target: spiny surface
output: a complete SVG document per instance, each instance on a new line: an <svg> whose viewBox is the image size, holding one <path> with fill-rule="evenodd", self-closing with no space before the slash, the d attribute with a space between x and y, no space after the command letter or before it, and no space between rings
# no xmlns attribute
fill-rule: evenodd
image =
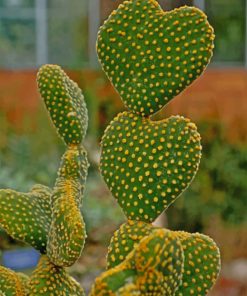
<svg viewBox="0 0 247 296"><path fill-rule="evenodd" d="M210 238L204 235L198 233L194 234L190 234L185 232L175 232L176 236L180 239L183 249L185 257L184 266L184 270L182 283L174 295L179 296L189 296L193 295L200 296L206 296L215 283L218 277L220 269L220 255L219 250L214 241Z"/></svg>
<svg viewBox="0 0 247 296"><path fill-rule="evenodd" d="M201 155L200 135L198 134L196 126L187 119L179 116L174 116L158 122L152 121L148 118L144 118L129 112L125 112L118 115L111 123L106 130L102 140L102 152L100 166L103 177L111 191L124 211L128 219L133 220L140 220L146 222L152 222L184 191L191 182L198 169Z"/></svg>
<svg viewBox="0 0 247 296"><path fill-rule="evenodd" d="M214 241L210 238L204 235L198 233L192 234L184 232L173 232L173 235L178 238L182 246L184 254L184 260L183 279L178 289L175 294L177 296L191 296L189 295L205 296L216 282L220 268L220 255L219 250ZM124 262L125 258L135 249L143 238L149 236L154 230L159 228L153 226L142 222L129 221L120 227L120 229L115 232L110 244L108 256L107 258L108 268L113 268Z"/></svg>
<svg viewBox="0 0 247 296"><path fill-rule="evenodd" d="M201 75L210 60L212 55L214 35L212 27L208 23L206 15L201 11L194 7L182 7L169 12L164 12L155 0L132 0L128 1L124 1L117 10L113 12L101 28L98 35L97 48L98 56L102 66L107 75L129 109L144 116L150 115L158 111L171 100Z"/></svg>
<svg viewBox="0 0 247 296"><path fill-rule="evenodd" d="M0 266L0 295L7 296L27 296L26 291L27 293L26 286L27 282L23 279L25 275L15 273L15 272L11 270L4 267Z"/></svg>
<svg viewBox="0 0 247 296"><path fill-rule="evenodd" d="M82 198L87 175L88 163L86 153L83 147L75 147L68 148L62 159L62 160L54 190L51 198L52 214L52 221L49 235L47 253L51 261L58 266L72 266L81 254L86 237L85 226L81 212Z"/></svg>
<svg viewBox="0 0 247 296"><path fill-rule="evenodd" d="M152 225L139 221L140 222L134 221L129 221L126 223L122 224L119 230L115 231L108 248L107 261L107 268L109 269L114 267L118 265L123 262L130 252L139 244L140 240L149 235L154 229Z"/></svg>
<svg viewBox="0 0 247 296"><path fill-rule="evenodd" d="M68 145L81 143L86 133L88 122L88 117L87 110L83 95L77 84L71 80L59 66L55 65L44 65L39 70L37 78L39 90L41 95L48 110L53 123L57 130L59 135L65 142Z"/></svg>
<svg viewBox="0 0 247 296"><path fill-rule="evenodd" d="M9 189L5 190L0 190L0 226L11 236L16 239L24 242L34 247L42 253L46 253L47 238L51 221L51 214L50 203L51 189L41 185L36 185L31 191L30 193L20 193Z"/></svg>
<svg viewBox="0 0 247 296"><path fill-rule="evenodd" d="M73 278L69 276L65 270L54 265L50 262L47 256L43 256L40 261L36 269L32 274L30 278L29 291L29 296L85 296L84 292L80 286Z"/></svg>
<svg viewBox="0 0 247 296"><path fill-rule="evenodd" d="M122 263L102 274L96 281L90 295L93 296L98 296L119 295L119 292L128 289L134 289L136 295L149 296L154 296L173 295L179 284L182 276L183 262L183 253L181 244L172 233L172 232L160 229L156 229L148 236L143 238L138 245L126 258Z"/></svg>

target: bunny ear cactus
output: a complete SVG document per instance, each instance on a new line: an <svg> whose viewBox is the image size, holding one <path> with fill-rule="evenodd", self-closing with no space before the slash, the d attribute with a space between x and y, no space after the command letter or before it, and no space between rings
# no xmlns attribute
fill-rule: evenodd
<svg viewBox="0 0 247 296"><path fill-rule="evenodd" d="M195 7L182 7L169 12L164 12L155 0L130 0L123 2L116 11L113 12L101 28L98 35L97 48L99 59L104 70L121 97L126 106L132 111L144 116L148 116L158 111L171 100L201 75L211 58L212 54L214 36L212 27L210 26L204 13Z"/></svg>
<svg viewBox="0 0 247 296"><path fill-rule="evenodd" d="M203 73L212 56L214 36L214 32L203 12L196 8L187 6L165 13L156 0L129 0L122 3L110 16L99 30L97 45L97 53L103 69L129 110L117 115L107 128L103 136L100 169L106 183L122 209L128 220L114 235L110 244L107 257L107 271L97 278L90 295L113 296L126 295L159 296L169 295L178 296L196 295L205 296L215 283L220 269L220 257L219 250L212 239L203 235L172 231L155 227L151 223L177 199L190 184L195 176L199 166L201 155L201 139L196 127L190 120L180 116L175 116L159 121L152 121L151 116L159 111Z"/></svg>
<svg viewBox="0 0 247 296"><path fill-rule="evenodd" d="M58 65L45 65L38 72L38 84L41 95L49 112L52 121L59 135L66 144L67 149L62 159L54 188L50 189L42 185L35 185L29 193L20 193L9 189L0 191L0 226L4 229L14 238L29 244L43 254L37 268L29 279L1 267L0 280L0 295L16 295L21 296L48 295L84 295L82 288L67 274L65 267L73 265L81 254L86 236L85 227L81 211L83 194L86 180L88 167L87 154L81 143L85 137L88 121L86 105L82 94L76 83L71 80Z"/></svg>

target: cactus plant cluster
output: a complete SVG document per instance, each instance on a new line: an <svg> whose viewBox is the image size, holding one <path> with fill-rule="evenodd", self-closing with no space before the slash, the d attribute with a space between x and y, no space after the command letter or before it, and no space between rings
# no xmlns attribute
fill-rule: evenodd
<svg viewBox="0 0 247 296"><path fill-rule="evenodd" d="M155 0L129 0L124 2L110 16L100 29L97 42L97 51L102 67L128 109L114 118L103 135L100 168L103 177L110 190L123 210L127 220L114 234L111 240L107 256L107 270L96 279L89 296L185 296L190 295L205 296L216 281L220 267L220 257L218 248L212 239L199 233L189 233L160 228L152 224L182 193L191 183L198 169L201 156L200 136L194 123L181 116L175 116L159 121L154 121L151 117L202 74L212 56L214 33L203 12L193 7L184 7L165 13ZM81 255L86 236L83 218L81 214L82 198L88 169L87 154L82 144L87 128L87 110L82 93L76 84L70 80L60 67L55 65L44 65L38 73L38 87L55 128L67 147L59 168L54 188L48 188L42 185L35 185L29 193L21 193L11 190L0 190L0 224L12 237L25 242L40 251L42 255L37 267L29 277L0 266L0 295L12 296L57 295L85 295L83 290L67 272L66 267L71 266Z"/></svg>
<svg viewBox="0 0 247 296"><path fill-rule="evenodd" d="M88 167L87 154L82 144L87 128L88 118L86 105L81 91L75 83L71 81L61 68L55 65L44 65L39 71L37 79L39 91L58 134L67 146L61 161L54 188L49 188L42 185L35 185L29 193L22 193L11 190L0 190L0 225L11 236L30 245L39 251L42 255L37 267L29 278L22 274L0 267L0 295L12 296L57 295L85 295L83 290L80 286L67 272L65 268L74 264L81 254L86 237L85 226L81 212L82 200L87 174Z"/></svg>

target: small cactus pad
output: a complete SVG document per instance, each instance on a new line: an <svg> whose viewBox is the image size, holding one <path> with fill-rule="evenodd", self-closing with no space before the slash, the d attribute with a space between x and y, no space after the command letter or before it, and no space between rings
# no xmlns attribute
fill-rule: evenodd
<svg viewBox="0 0 247 296"><path fill-rule="evenodd" d="M37 78L39 90L42 97L48 110L53 123L61 137L67 145L76 144L80 144L85 136L88 123L88 117L87 110L83 95L77 84L71 80L59 66L55 65L44 65L39 70Z"/></svg>
<svg viewBox="0 0 247 296"><path fill-rule="evenodd" d="M201 11L194 7L182 7L169 12L164 12L155 0L129 0L120 5L118 9L113 12L101 28L98 35L97 48L98 56L102 66L112 83L121 96L123 101L131 111L135 112L144 116L150 115L158 111L171 100L201 75L211 58L213 49L214 33L212 28L208 23L206 15Z"/></svg>
<svg viewBox="0 0 247 296"><path fill-rule="evenodd" d="M179 284L182 276L183 262L184 261L182 247L178 239L176 239L172 232L160 229L158 229L153 231L150 235L142 239L139 244L127 257L121 264L107 271L97 278L94 286L91 292L90 296L95 296L122 295L118 292L133 288L135 291L136 295L149 296L154 296L173 295Z"/></svg>
<svg viewBox="0 0 247 296"><path fill-rule="evenodd" d="M0 226L11 236L16 239L31 245L42 253L46 252L47 238L51 220L50 199L51 191L47 187L40 185L36 185L30 193L20 193L9 189L5 190L0 190Z"/></svg>
<svg viewBox="0 0 247 296"><path fill-rule="evenodd" d="M177 291L176 290L175 296L190 296L192 295L203 296L207 295L209 291L215 283L219 274L220 266L220 254L218 248L212 239L204 235L198 233L194 234L191 234L183 232L175 232L176 236L180 239L184 252L185 257L184 266L184 271L182 283Z"/></svg>
<svg viewBox="0 0 247 296"><path fill-rule="evenodd" d="M42 256L36 270L33 273L30 278L29 291L29 296L72 296L85 296L84 292L80 286L72 277L68 275L65 269L57 267L50 262L47 256Z"/></svg>
<svg viewBox="0 0 247 296"><path fill-rule="evenodd" d="M24 281L24 275L15 273L15 272L11 270L4 267L0 266L0 296L26 296L27 289L26 285L27 283L26 278Z"/></svg>
<svg viewBox="0 0 247 296"><path fill-rule="evenodd" d="M129 220L129 221L121 226L120 229L115 232L112 238L108 249L107 260L107 268L109 269L114 267L118 265L123 262L129 253L139 244L140 240L151 233L154 229L152 225L144 222L139 221L139 222Z"/></svg>
<svg viewBox="0 0 247 296"><path fill-rule="evenodd" d="M73 265L80 255L84 246L86 235L84 221L80 209L82 202L82 196L86 179L88 164L85 150L81 147L77 147L76 146L68 149L63 156L56 183L51 199L52 211L52 220L48 242L47 253L50 259L55 265L63 267Z"/></svg>
<svg viewBox="0 0 247 296"><path fill-rule="evenodd" d="M174 116L158 122L152 121L148 118L144 118L129 112L125 112L118 115L111 123L106 130L102 140L102 152L100 165L102 174L108 186L122 208L128 219L147 222L152 222L184 191L191 182L197 171L199 165L201 154L200 136L197 131L196 126L187 119L179 116Z"/></svg>

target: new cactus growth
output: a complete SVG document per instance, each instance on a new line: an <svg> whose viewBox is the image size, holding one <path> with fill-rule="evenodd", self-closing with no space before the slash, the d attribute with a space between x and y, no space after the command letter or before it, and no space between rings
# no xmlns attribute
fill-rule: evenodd
<svg viewBox="0 0 247 296"><path fill-rule="evenodd" d="M110 16L99 30L97 45L98 56L103 69L129 110L116 116L107 128L103 136L100 169L106 183L126 215L128 221L116 231L111 241L107 257L107 271L97 278L89 296L126 295L159 296L169 295L178 296L196 295L205 296L215 283L220 270L220 256L218 248L212 239L204 235L172 231L155 227L151 223L176 200L192 181L198 169L201 156L200 136L194 123L180 116L173 116L158 122L152 120L151 116L160 110L171 100L201 75L211 58L213 49L214 33L203 12L193 7L184 7L165 13L156 0L131 0L123 2Z"/></svg>
<svg viewBox="0 0 247 296"><path fill-rule="evenodd" d="M199 166L201 155L200 137L195 124L188 119L180 116L175 116L159 121L154 121L151 117L202 74L212 55L214 35L213 30L203 12L193 7L184 7L165 13L155 0L131 0L123 2L110 16L99 30L97 45L98 56L103 69L120 95L128 110L117 115L110 124L103 135L100 168L104 179L110 190L123 210L127 220L114 234L111 240L107 256L107 270L96 279L89 296L205 296L215 283L220 269L220 257L219 250L212 239L199 233L192 234L181 231L177 232L157 227L152 224L183 192L190 184L195 176ZM0 225L13 237L29 244L42 253L38 267L29 278L4 268L0 267L0 295L19 295L23 296L46 295L84 295L84 291L67 273L65 268L72 265L81 254L86 239L85 226L81 212L82 200L88 167L87 156L82 144L87 128L87 110L81 91L75 83L71 81L59 66L45 64L38 73L38 86L42 97L58 134L68 147L61 162L54 188L50 189L41 185L34 186L29 193L20 193L10 190L0 190Z"/></svg>
<svg viewBox="0 0 247 296"><path fill-rule="evenodd" d="M39 89L44 102L49 112L52 121L57 130L58 134L65 142L67 149L62 158L54 188L50 189L42 185L35 185L29 193L21 193L11 190L0 190L0 226L8 232L12 237L29 244L42 253L40 261L37 268L29 278L2 267L0 275L0 295L12 296L57 295L84 295L84 291L66 271L65 267L73 265L81 254L86 236L84 221L81 212L82 200L87 174L88 165L87 154L82 144L87 128L87 111L83 96L79 88L64 72L58 65L44 65L39 71L37 80Z"/></svg>

